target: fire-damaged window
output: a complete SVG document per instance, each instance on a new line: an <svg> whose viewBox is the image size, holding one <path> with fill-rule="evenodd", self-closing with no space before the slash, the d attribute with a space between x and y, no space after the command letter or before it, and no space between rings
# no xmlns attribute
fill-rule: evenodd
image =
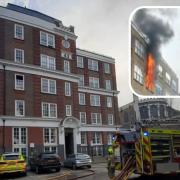
<svg viewBox="0 0 180 180"><path fill-rule="evenodd" d="M170 75L166 72L165 77L166 77L166 81L168 85L171 85L171 79Z"/></svg>
<svg viewBox="0 0 180 180"><path fill-rule="evenodd" d="M157 105L151 105L150 108L150 113L152 118L157 118L158 116L158 109Z"/></svg>
<svg viewBox="0 0 180 180"><path fill-rule="evenodd" d="M160 114L160 118L164 118L165 116L165 109L164 105L160 105L159 110Z"/></svg>
<svg viewBox="0 0 180 180"><path fill-rule="evenodd" d="M136 39L135 42L135 53L141 57L142 58L146 57L145 56L145 49L143 45Z"/></svg>
<svg viewBox="0 0 180 180"><path fill-rule="evenodd" d="M161 65L158 65L157 67L158 75L162 77L162 75L163 69Z"/></svg>
<svg viewBox="0 0 180 180"><path fill-rule="evenodd" d="M175 91L177 91L177 84L175 80L172 80L172 89Z"/></svg>
<svg viewBox="0 0 180 180"><path fill-rule="evenodd" d="M143 84L143 74L141 68L140 70L140 66L139 68L136 64L134 67L134 79L136 79L139 83Z"/></svg>
<svg viewBox="0 0 180 180"><path fill-rule="evenodd" d="M143 106L139 107L141 119L149 119L148 107L146 106Z"/></svg>
<svg viewBox="0 0 180 180"><path fill-rule="evenodd" d="M163 91L162 87L158 84L154 85L156 86L156 94L159 95L163 95Z"/></svg>

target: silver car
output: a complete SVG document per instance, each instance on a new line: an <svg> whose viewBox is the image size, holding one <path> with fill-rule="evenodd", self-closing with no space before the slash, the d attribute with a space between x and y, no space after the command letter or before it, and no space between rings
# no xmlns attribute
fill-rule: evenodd
<svg viewBox="0 0 180 180"><path fill-rule="evenodd" d="M92 161L90 156L86 154L78 153L77 154L73 154L69 155L65 161L64 162L64 167L70 167L74 169L78 168L76 167L80 167L87 166L89 168L91 168Z"/></svg>

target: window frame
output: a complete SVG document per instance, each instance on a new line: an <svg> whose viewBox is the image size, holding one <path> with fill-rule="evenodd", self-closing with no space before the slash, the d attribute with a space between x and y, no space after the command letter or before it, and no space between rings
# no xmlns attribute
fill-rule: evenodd
<svg viewBox="0 0 180 180"><path fill-rule="evenodd" d="M66 107L66 116L69 116L67 117L72 116L72 105L68 105L64 106ZM68 107L70 112L68 115L67 111L68 113Z"/></svg>
<svg viewBox="0 0 180 180"><path fill-rule="evenodd" d="M24 117L25 115L25 101L23 100L15 100L15 116L20 117ZM23 114L22 115L18 114L17 113L17 102L22 102L23 108Z"/></svg>
<svg viewBox="0 0 180 180"><path fill-rule="evenodd" d="M90 105L93 106L99 106L97 107L101 106L101 100L100 95L92 94L90 94ZM96 99L98 96L98 100ZM96 103L99 102L98 104Z"/></svg>
<svg viewBox="0 0 180 180"><path fill-rule="evenodd" d="M41 104L41 108L42 118L57 118L57 104L55 103L42 102ZM43 104L49 105L48 106L48 116L44 116L43 111ZM55 111L55 117L52 117L51 114L51 108L50 110L51 106L51 105L55 105L55 109L56 113Z"/></svg>
<svg viewBox="0 0 180 180"><path fill-rule="evenodd" d="M41 93L53 94L57 94L56 84L56 80L53 79L41 78ZM43 80L47 80L48 82L48 87L47 85L48 91L46 92L47 91L43 91ZM54 82L55 90L55 92L51 92L50 89L51 91L50 85L50 81Z"/></svg>
<svg viewBox="0 0 180 180"><path fill-rule="evenodd" d="M86 124L86 112L79 112L79 117L81 124ZM85 122L82 123L82 116L80 115L84 114L85 120L84 118Z"/></svg>
<svg viewBox="0 0 180 180"><path fill-rule="evenodd" d="M114 115L113 114L109 114L108 113L107 118L108 125L114 125ZM109 118L111 115L111 120ZM108 123L111 121L112 123Z"/></svg>
<svg viewBox="0 0 180 180"><path fill-rule="evenodd" d="M79 105L86 105L86 102L85 93L80 93L82 92L78 93L79 97ZM83 97L83 102L81 102L81 94Z"/></svg>
<svg viewBox="0 0 180 180"><path fill-rule="evenodd" d="M65 96L71 96L71 83L69 82L65 82Z"/></svg>
<svg viewBox="0 0 180 180"><path fill-rule="evenodd" d="M107 96L106 99L106 104L108 108L112 108L113 102L113 98L109 96ZM108 101L109 100L111 101Z"/></svg>
<svg viewBox="0 0 180 180"><path fill-rule="evenodd" d="M91 124L96 125L102 125L102 117L101 113L91 113ZM93 120L93 115L96 115L94 117L96 118L94 119ZM99 124L98 121L98 115L100 119L99 120ZM96 120L95 121L95 122L92 121Z"/></svg>
<svg viewBox="0 0 180 180"><path fill-rule="evenodd" d="M14 62L22 64L24 64L24 50L23 49L15 48L14 49ZM22 62L17 61L17 57L16 59L17 55L17 51L21 51L22 53Z"/></svg>
<svg viewBox="0 0 180 180"><path fill-rule="evenodd" d="M40 57L41 65L40 63L41 68L54 71L55 69L56 71L56 58L52 56L49 56L45 54L41 54ZM43 66L43 62L42 64L43 60L43 58L47 59L46 60L47 67ZM52 67L51 65L50 67L51 62L50 64L50 60L55 61L53 62L53 68L49 68Z"/></svg>
<svg viewBox="0 0 180 180"><path fill-rule="evenodd" d="M66 73L70 73L71 72L70 67L70 61L66 60L64 60L64 72Z"/></svg>
<svg viewBox="0 0 180 180"><path fill-rule="evenodd" d="M99 71L99 64L97 60L92 59L88 59L88 69L94 71Z"/></svg>
<svg viewBox="0 0 180 180"><path fill-rule="evenodd" d="M25 83L24 75L20 74L15 74L15 89L17 90L24 91ZM17 83L16 78L18 76L22 76L23 78L23 80L22 89L17 87Z"/></svg>
<svg viewBox="0 0 180 180"><path fill-rule="evenodd" d="M44 31L40 31L40 44L51 48L55 48L55 35L50 33L48 33ZM41 40L42 33L44 33L46 37L46 44L44 43L42 43L42 38ZM53 45L50 45L49 42L49 36L52 36L53 38Z"/></svg>
<svg viewBox="0 0 180 180"><path fill-rule="evenodd" d="M99 88L100 88L99 78L98 77L94 77L90 76L89 79L89 87L98 89ZM97 86L96 87L96 85L97 85Z"/></svg>
<svg viewBox="0 0 180 180"><path fill-rule="evenodd" d="M108 81L106 78L105 83L105 89L109 91L113 90L112 89L112 84L111 80L108 79Z"/></svg>
<svg viewBox="0 0 180 180"><path fill-rule="evenodd" d="M104 63L104 73L109 74L111 73L110 68L110 64L108 63ZM106 68L107 67L109 68Z"/></svg>
<svg viewBox="0 0 180 180"><path fill-rule="evenodd" d="M84 68L84 58L81 56L77 56L77 67L80 68ZM81 61L81 62L80 63L80 61Z"/></svg>
<svg viewBox="0 0 180 180"><path fill-rule="evenodd" d="M24 40L24 26L20 24L16 24L15 22L14 27L14 38L21 40ZM18 37L16 33L16 29L18 26L22 28L22 37Z"/></svg>

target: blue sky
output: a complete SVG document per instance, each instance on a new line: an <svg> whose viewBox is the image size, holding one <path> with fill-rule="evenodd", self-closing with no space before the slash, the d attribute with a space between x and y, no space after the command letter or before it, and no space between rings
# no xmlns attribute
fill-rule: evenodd
<svg viewBox="0 0 180 180"><path fill-rule="evenodd" d="M180 5L180 0L145 0L147 1L141 0L136 1L132 0L128 0L124 1L120 0L112 0L114 1L106 0L0 0L1 5L9 2L24 6L41 12L56 18L62 20L63 24L67 26L71 25L75 26L75 32L78 36L77 43L77 47L89 50L98 52L106 55L114 57L116 60L116 65L117 85L120 92L119 97L119 106L126 104L132 100L132 93L129 87L129 44L128 27L129 17L132 11L136 8L140 6L144 6L167 5ZM179 62L178 57L175 52L179 52L180 44L180 26L178 21L173 22L173 26L178 30L177 36L167 45L162 49L163 55L170 65L175 69L176 73L180 73L180 66L177 66L177 62Z"/></svg>

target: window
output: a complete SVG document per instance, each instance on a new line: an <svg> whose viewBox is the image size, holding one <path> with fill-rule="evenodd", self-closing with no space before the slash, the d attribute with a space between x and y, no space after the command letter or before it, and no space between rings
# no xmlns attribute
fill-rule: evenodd
<svg viewBox="0 0 180 180"><path fill-rule="evenodd" d="M44 32L40 31L40 44L43 45L51 47L55 47L55 36L51 34Z"/></svg>
<svg viewBox="0 0 180 180"><path fill-rule="evenodd" d="M86 132L81 132L81 143L82 145L86 145L87 143L87 136Z"/></svg>
<svg viewBox="0 0 180 180"><path fill-rule="evenodd" d="M80 86L84 86L84 75L79 75L79 79L80 77L78 84Z"/></svg>
<svg viewBox="0 0 180 180"><path fill-rule="evenodd" d="M41 92L46 93L52 94L56 94L56 80L47 79L43 78L41 78Z"/></svg>
<svg viewBox="0 0 180 180"><path fill-rule="evenodd" d="M172 89L175 91L177 91L177 84L175 80L172 80Z"/></svg>
<svg viewBox="0 0 180 180"><path fill-rule="evenodd" d="M108 63L104 63L104 72L109 74L110 72L110 65Z"/></svg>
<svg viewBox="0 0 180 180"><path fill-rule="evenodd" d="M24 63L24 50L15 48L14 53L14 61L18 63Z"/></svg>
<svg viewBox="0 0 180 180"><path fill-rule="evenodd" d="M26 128L22 128L16 127L14 128L13 129L13 152L20 153L25 156L27 156L27 130Z"/></svg>
<svg viewBox="0 0 180 180"><path fill-rule="evenodd" d="M44 128L44 151L47 152L57 152L57 129L55 128Z"/></svg>
<svg viewBox="0 0 180 180"><path fill-rule="evenodd" d="M66 105L66 116L72 116L72 114L71 105Z"/></svg>
<svg viewBox="0 0 180 180"><path fill-rule="evenodd" d="M158 70L158 74L161 78L162 76L162 74L163 70L161 65L159 65L157 66Z"/></svg>
<svg viewBox="0 0 180 180"><path fill-rule="evenodd" d="M89 77L89 86L93 88L99 88L99 78L93 77Z"/></svg>
<svg viewBox="0 0 180 180"><path fill-rule="evenodd" d="M106 101L107 99L107 107L112 107L112 97L107 97Z"/></svg>
<svg viewBox="0 0 180 180"><path fill-rule="evenodd" d="M113 134L114 133L108 133L108 145L111 145L112 144Z"/></svg>
<svg viewBox="0 0 180 180"><path fill-rule="evenodd" d="M69 61L64 60L64 72L69 73L70 73L70 65Z"/></svg>
<svg viewBox="0 0 180 180"><path fill-rule="evenodd" d="M141 57L142 58L146 57L145 56L145 49L141 43L136 39L135 42L135 53Z"/></svg>
<svg viewBox="0 0 180 180"><path fill-rule="evenodd" d="M105 80L105 89L107 90L111 90L111 80Z"/></svg>
<svg viewBox="0 0 180 180"><path fill-rule="evenodd" d="M99 113L91 113L91 120L92 124L102 124L101 118L101 114Z"/></svg>
<svg viewBox="0 0 180 180"><path fill-rule="evenodd" d="M18 90L24 90L24 75L16 74L15 75L15 89Z"/></svg>
<svg viewBox="0 0 180 180"><path fill-rule="evenodd" d="M61 57L68 59L72 59L72 53L64 51L61 51Z"/></svg>
<svg viewBox="0 0 180 180"><path fill-rule="evenodd" d="M163 95L163 91L162 87L158 84L155 85L156 89L156 94L159 95Z"/></svg>
<svg viewBox="0 0 180 180"><path fill-rule="evenodd" d="M143 84L143 76L142 71L136 64L134 67L134 79L136 79L139 83Z"/></svg>
<svg viewBox="0 0 180 180"><path fill-rule="evenodd" d="M100 132L93 132L92 135L92 143L95 144L101 144L102 142L102 137Z"/></svg>
<svg viewBox="0 0 180 180"><path fill-rule="evenodd" d="M170 75L166 72L165 76L166 78L166 82L169 84L167 85L171 85L171 79Z"/></svg>
<svg viewBox="0 0 180 180"><path fill-rule="evenodd" d="M77 56L77 67L82 68L84 68L84 64L83 57Z"/></svg>
<svg viewBox="0 0 180 180"><path fill-rule="evenodd" d="M71 96L71 83L69 82L65 82L65 96Z"/></svg>
<svg viewBox="0 0 180 180"><path fill-rule="evenodd" d="M14 35L16 36L13 36L17 39L24 40L24 26L23 25L15 24L15 30Z"/></svg>
<svg viewBox="0 0 180 180"><path fill-rule="evenodd" d="M113 125L114 124L113 121L113 114L108 114L108 125Z"/></svg>
<svg viewBox="0 0 180 180"><path fill-rule="evenodd" d="M41 55L41 67L45 69L54 70L56 70L56 62L54 57L49 56L42 54Z"/></svg>
<svg viewBox="0 0 180 180"><path fill-rule="evenodd" d="M57 116L57 104L53 103L47 103L43 102L42 105L42 117L56 118Z"/></svg>
<svg viewBox="0 0 180 180"><path fill-rule="evenodd" d="M88 59L88 69L95 71L98 71L98 61L90 59Z"/></svg>
<svg viewBox="0 0 180 180"><path fill-rule="evenodd" d="M98 95L90 95L90 102L91 106L100 106L100 96Z"/></svg>
<svg viewBox="0 0 180 180"><path fill-rule="evenodd" d="M24 116L25 114L25 107L24 100L15 100L15 116Z"/></svg>
<svg viewBox="0 0 180 180"><path fill-rule="evenodd" d="M81 105L85 105L86 104L85 101L85 94L83 93L79 93L79 104Z"/></svg>
<svg viewBox="0 0 180 180"><path fill-rule="evenodd" d="M80 117L80 120L81 124L86 124L86 112L81 112L79 113Z"/></svg>

